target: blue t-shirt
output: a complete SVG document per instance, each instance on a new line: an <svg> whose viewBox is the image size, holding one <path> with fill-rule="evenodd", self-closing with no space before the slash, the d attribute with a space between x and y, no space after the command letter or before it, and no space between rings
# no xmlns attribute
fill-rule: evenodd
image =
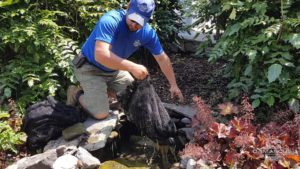
<svg viewBox="0 0 300 169"><path fill-rule="evenodd" d="M95 48L95 44L96 40L102 41L111 44L112 48L110 50L118 56L125 59L135 52L138 48L142 46L148 49L153 55L157 55L162 54L163 50L158 37L156 33L147 22L142 28L135 32L129 30L126 24L126 10L113 10L103 15L98 22L95 27L91 34L82 47L82 53L87 57L88 61L92 63L103 70L108 71L115 71L108 68L95 61L94 54Z"/></svg>

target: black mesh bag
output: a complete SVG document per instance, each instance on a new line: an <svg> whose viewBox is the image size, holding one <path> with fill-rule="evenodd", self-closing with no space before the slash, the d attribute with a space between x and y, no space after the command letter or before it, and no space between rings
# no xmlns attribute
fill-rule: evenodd
<svg viewBox="0 0 300 169"><path fill-rule="evenodd" d="M72 106L68 106L55 100L53 97L48 96L46 100L42 101L30 106L27 110L27 113L23 119L23 123L22 130L27 134L27 138L26 143L30 151L35 151L44 147L47 143L50 140L58 138L62 134L62 130L69 126L81 121L84 119L82 115L78 109Z"/></svg>
<svg viewBox="0 0 300 169"><path fill-rule="evenodd" d="M174 123L171 119L167 111L163 105L153 86L150 82L150 78L149 77L144 80L135 82L134 86L130 86L127 90L126 94L121 99L122 105L126 114L131 122L135 124L138 129L144 134L151 139L157 141L162 144L168 144L168 140L173 137L176 133L176 127Z"/></svg>

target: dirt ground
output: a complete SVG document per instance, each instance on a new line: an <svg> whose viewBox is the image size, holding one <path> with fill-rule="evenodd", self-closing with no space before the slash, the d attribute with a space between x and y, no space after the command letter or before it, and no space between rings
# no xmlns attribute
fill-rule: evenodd
<svg viewBox="0 0 300 169"><path fill-rule="evenodd" d="M170 57L173 63L173 66L178 85L182 92L185 98L185 104L189 104L192 103L192 96L201 96L206 102L212 106L220 103L224 101L227 91L226 87L228 80L221 75L222 68L225 66L225 63L217 62L219 63L208 63L207 58L193 57L189 57L178 55L171 55ZM151 74L151 78L156 91L160 97L163 102L172 103L176 103L176 100L172 100L170 97L169 86L167 80L160 71Z"/></svg>

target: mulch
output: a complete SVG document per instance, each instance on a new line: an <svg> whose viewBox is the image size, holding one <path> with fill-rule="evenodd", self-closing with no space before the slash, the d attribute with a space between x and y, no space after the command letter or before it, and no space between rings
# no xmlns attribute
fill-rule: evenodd
<svg viewBox="0 0 300 169"><path fill-rule="evenodd" d="M224 102L226 99L227 91L226 87L229 81L221 75L223 68L227 64L224 62L208 63L207 58L193 57L189 57L178 55L172 55L170 57L172 61L177 83L183 94L185 98L185 104L191 104L193 96L199 96L212 106ZM154 86L156 91L160 97L163 102L172 103L177 103L177 101L170 98L169 85L166 78L164 76L160 71L152 72L151 76L152 82Z"/></svg>

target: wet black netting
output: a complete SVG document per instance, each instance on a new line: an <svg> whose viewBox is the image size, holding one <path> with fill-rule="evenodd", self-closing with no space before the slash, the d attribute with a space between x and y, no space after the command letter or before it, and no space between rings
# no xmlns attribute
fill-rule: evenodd
<svg viewBox="0 0 300 169"><path fill-rule="evenodd" d="M130 87L127 90L125 97L121 98L122 105L130 121L135 124L138 129L145 135L151 139L163 144L168 144L170 138L174 137L176 133L176 127L174 123L171 119L167 111L163 105L153 86L150 82L150 77L142 81L138 81Z"/></svg>
<svg viewBox="0 0 300 169"><path fill-rule="evenodd" d="M83 119L82 115L79 110L74 107L66 105L57 101L52 97L47 97L47 99L43 101L37 103L29 107L25 116L23 119L23 124L22 128L27 135L27 139L26 142L27 146L31 151L35 151L44 147L47 143L50 140L58 138L62 134L62 130L69 126L70 126L80 121Z"/></svg>

